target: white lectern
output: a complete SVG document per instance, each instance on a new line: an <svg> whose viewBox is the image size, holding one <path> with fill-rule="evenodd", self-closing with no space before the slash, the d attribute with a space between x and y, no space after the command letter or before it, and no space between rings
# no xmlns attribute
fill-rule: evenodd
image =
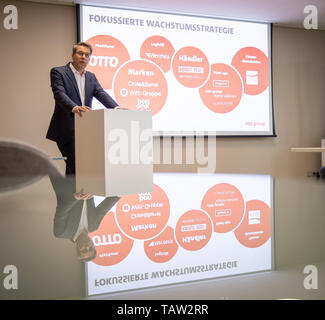
<svg viewBox="0 0 325 320"><path fill-rule="evenodd" d="M83 112L82 117L75 116L76 167L76 186L77 192L83 189L83 193L88 193L100 196L120 196L130 194L144 193L153 191L153 158L152 125L152 113L149 111L142 111L105 109Z"/></svg>

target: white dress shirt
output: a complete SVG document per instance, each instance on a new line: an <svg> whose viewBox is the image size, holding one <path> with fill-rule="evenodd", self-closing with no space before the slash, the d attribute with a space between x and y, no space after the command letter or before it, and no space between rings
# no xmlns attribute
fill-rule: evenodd
<svg viewBox="0 0 325 320"><path fill-rule="evenodd" d="M84 71L82 75L76 70L72 64L73 63L70 63L70 67L75 77L79 91L80 96L81 98L82 106L86 105L85 104L85 75L86 71Z"/></svg>
<svg viewBox="0 0 325 320"><path fill-rule="evenodd" d="M78 86L79 92L81 98L82 106L85 106L85 75L86 71L84 71L82 75L76 70L72 64L73 63L70 63L70 67L74 75ZM119 108L121 107L117 106L113 109L121 109Z"/></svg>
<svg viewBox="0 0 325 320"><path fill-rule="evenodd" d="M84 229L88 231L88 226L87 209L87 200L83 200L83 204L81 216L78 228L75 235L74 234L73 241L75 242L81 233Z"/></svg>

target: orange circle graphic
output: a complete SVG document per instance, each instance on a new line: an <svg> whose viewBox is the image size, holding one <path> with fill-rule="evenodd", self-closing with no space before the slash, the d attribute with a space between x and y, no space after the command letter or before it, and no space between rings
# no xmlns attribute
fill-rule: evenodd
<svg viewBox="0 0 325 320"><path fill-rule="evenodd" d="M167 226L165 230L157 237L150 240L144 242L144 250L148 258L154 262L159 263L163 263L168 261L172 259L175 255L178 249L178 245L175 240L173 228Z"/></svg>
<svg viewBox="0 0 325 320"><path fill-rule="evenodd" d="M234 230L238 225L242 219L244 214L244 208L245 206L243 197L241 193L237 188L230 184L224 183L220 183L210 188L206 193L203 198L201 208L207 212L210 216L213 222L214 228L214 232L219 233L225 233Z"/></svg>
<svg viewBox="0 0 325 320"><path fill-rule="evenodd" d="M136 60L128 62L121 67L117 73L113 83L114 95L119 105L128 109L135 110L151 110L153 115L159 112L163 107L167 99L168 91L168 86L164 75L157 65L152 62L145 60Z"/></svg>
<svg viewBox="0 0 325 320"><path fill-rule="evenodd" d="M260 50L254 47L246 47L239 50L235 55L233 59L231 64L239 71L243 80L244 86L244 92L249 95L256 95L261 93L267 88L269 83L268 68L268 59L266 55Z"/></svg>
<svg viewBox="0 0 325 320"><path fill-rule="evenodd" d="M211 237L212 233L212 224L210 219L208 215L204 212L200 210L191 210L184 213L179 219L176 225L175 232L177 241L180 246L185 249L191 251L196 251L202 249L209 241Z"/></svg>
<svg viewBox="0 0 325 320"><path fill-rule="evenodd" d="M93 52L91 56L87 70L95 74L99 82L104 89L111 89L112 87L113 76L121 65L130 59L128 51L124 45L117 39L111 36L105 35L98 35L86 40L91 44L93 48Z"/></svg>
<svg viewBox="0 0 325 320"><path fill-rule="evenodd" d="M97 253L97 257L93 261L95 264L103 266L109 266L117 264L126 258L130 252L132 248L134 241L122 234L117 225L114 216L114 212L109 212L103 219L101 223L99 228L95 231L89 234L89 236L92 240L96 249Z"/></svg>
<svg viewBox="0 0 325 320"><path fill-rule="evenodd" d="M178 81L184 86L190 88L196 88L201 86L207 79L209 75L209 63L207 58L205 54L198 48L189 46L190 47L184 47L178 51L176 53L173 58L172 65L174 75Z"/></svg>
<svg viewBox="0 0 325 320"><path fill-rule="evenodd" d="M124 196L118 201L116 209L116 218L119 226L126 235L134 239L147 240L156 236L166 227L170 214L170 206L168 198L164 191L158 186L154 184L154 191L151 193L143 193Z"/></svg>
<svg viewBox="0 0 325 320"><path fill-rule="evenodd" d="M245 217L239 227L234 232L237 239L241 244L249 248L254 248L258 247L262 245L270 238L271 232L271 217L270 208L267 204L262 201L258 200L251 200L246 203Z"/></svg>
<svg viewBox="0 0 325 320"><path fill-rule="evenodd" d="M241 100L243 91L243 87L242 82L240 76L236 70L232 67L226 64L219 63L211 65L211 71L209 79L205 85L199 89L201 99L206 106L212 111L218 113L227 113L233 110L237 107Z"/></svg>
<svg viewBox="0 0 325 320"><path fill-rule="evenodd" d="M157 64L164 72L168 72L171 67L171 60L175 50L173 46L169 40L161 36L152 36L145 40L142 45L140 51L140 55L142 59L146 59L151 61Z"/></svg>

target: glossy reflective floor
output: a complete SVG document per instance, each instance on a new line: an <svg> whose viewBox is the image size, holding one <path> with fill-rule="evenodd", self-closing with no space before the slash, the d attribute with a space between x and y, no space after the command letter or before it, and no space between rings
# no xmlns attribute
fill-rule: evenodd
<svg viewBox="0 0 325 320"><path fill-rule="evenodd" d="M55 229L55 220L58 202L57 195L48 176L45 176L25 187L4 191L0 195L0 299L133 299L145 300L156 299L202 299L207 300L230 299L325 299L325 293L325 211L324 207L325 181L314 177L294 180L275 176L273 189L274 235L274 270L247 274L224 278L195 281L86 297L86 283L85 264L77 259L75 244ZM15 272L9 266L15 265L18 278L15 278Z"/></svg>

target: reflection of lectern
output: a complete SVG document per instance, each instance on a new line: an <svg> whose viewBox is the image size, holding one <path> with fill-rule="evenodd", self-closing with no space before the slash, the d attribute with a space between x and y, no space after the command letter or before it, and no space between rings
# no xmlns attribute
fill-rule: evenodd
<svg viewBox="0 0 325 320"><path fill-rule="evenodd" d="M85 112L82 117L75 117L76 161L76 188L79 192L83 188L83 192L101 196L110 196L142 193L153 191L153 168L152 135L152 113L148 111L141 111L103 109L93 111Z"/></svg>

